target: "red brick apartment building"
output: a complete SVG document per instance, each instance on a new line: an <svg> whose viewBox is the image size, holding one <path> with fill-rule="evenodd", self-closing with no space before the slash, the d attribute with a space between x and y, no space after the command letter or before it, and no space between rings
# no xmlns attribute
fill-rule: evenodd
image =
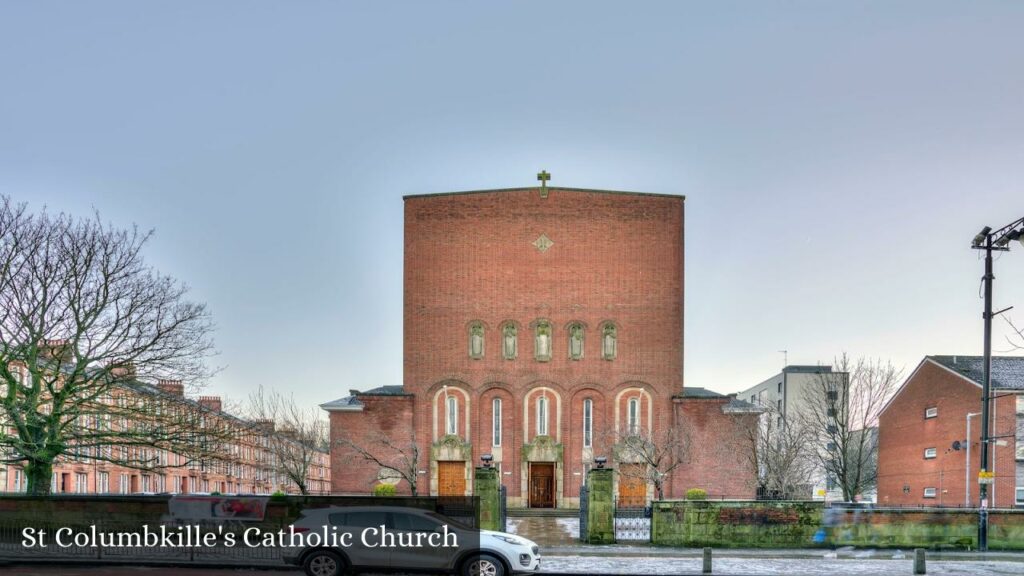
<svg viewBox="0 0 1024 576"><path fill-rule="evenodd" d="M570 507L577 504L580 486L595 457L608 456L610 465L634 466L638 464L612 462L613 435L631 431L655 436L670 427L687 426L692 462L671 474L665 496L680 497L688 488L703 488L713 495L750 498L755 492L753 471L727 452L725 438L756 421L758 409L733 397L683 385L684 200L681 196L564 188L525 188L412 196L405 197L404 312L404 384L359 392L321 406L330 413L332 436L332 478L334 492L366 492L389 473L365 462L350 448L335 441L343 435L369 445L382 434L396 442L416 443L419 451L419 493L455 495L472 494L472 470L482 455L491 454L513 506ZM619 497L651 499L652 487L619 481Z"/></svg>
<svg viewBox="0 0 1024 576"><path fill-rule="evenodd" d="M879 460L878 501L879 505L977 506L979 492L981 387L984 358L977 356L929 356L924 358L882 412L879 422ZM995 474L994 483L989 490L990 508L1007 508L1024 505L1024 357L996 357L992 359L991 384L992 395L990 435L995 443L990 454L991 469Z"/></svg>
<svg viewBox="0 0 1024 576"><path fill-rule="evenodd" d="M139 382L119 392L126 394L157 395L174 400L189 409L209 414L209 425L225 422L234 428L232 440L223 446L223 457L187 464L185 458L170 451L146 447L96 446L95 451L108 453L124 449L122 461L157 461L157 465L145 470L116 464L96 458L60 458L54 464L51 485L51 493L86 494L209 493L270 494L279 490L288 493L298 492L294 484L286 479L274 463L275 453L270 447L270 435L288 432L275 429L273 421L250 422L222 411L222 399L217 396L201 396L194 400L185 396L183 382L164 380L153 386ZM312 494L324 494L330 491L329 452L316 451L306 484ZM0 466L0 488L9 493L25 492L29 483L20 465Z"/></svg>

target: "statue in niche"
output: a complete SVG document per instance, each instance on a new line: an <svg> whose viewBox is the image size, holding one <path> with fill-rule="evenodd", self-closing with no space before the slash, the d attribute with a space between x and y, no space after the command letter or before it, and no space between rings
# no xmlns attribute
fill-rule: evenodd
<svg viewBox="0 0 1024 576"><path fill-rule="evenodd" d="M515 359L517 356L517 331L515 325L510 322L503 327L503 355L505 359Z"/></svg>
<svg viewBox="0 0 1024 576"><path fill-rule="evenodd" d="M545 323L537 324L536 332L535 347L535 355L537 360L542 361L550 360L551 356L551 328L549 324Z"/></svg>
<svg viewBox="0 0 1024 576"><path fill-rule="evenodd" d="M580 324L575 324L570 327L569 350L570 358L576 360L583 358L583 343L584 333L583 328Z"/></svg>
<svg viewBox="0 0 1024 576"><path fill-rule="evenodd" d="M614 325L609 323L604 325L602 336L602 357L607 360L611 360L615 358L616 354L616 339L617 341L616 328Z"/></svg>
<svg viewBox="0 0 1024 576"><path fill-rule="evenodd" d="M470 329L470 356L475 359L483 358L484 353L484 330L482 325L478 324L473 324Z"/></svg>

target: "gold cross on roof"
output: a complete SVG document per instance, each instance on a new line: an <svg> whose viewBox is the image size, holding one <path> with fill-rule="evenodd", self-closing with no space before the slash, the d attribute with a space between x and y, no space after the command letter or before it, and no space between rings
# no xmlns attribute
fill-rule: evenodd
<svg viewBox="0 0 1024 576"><path fill-rule="evenodd" d="M547 181L550 180L551 176L546 170L542 170L541 172L537 174L537 180L541 182L541 186L540 191L542 198L547 198L548 194L548 189L546 185Z"/></svg>

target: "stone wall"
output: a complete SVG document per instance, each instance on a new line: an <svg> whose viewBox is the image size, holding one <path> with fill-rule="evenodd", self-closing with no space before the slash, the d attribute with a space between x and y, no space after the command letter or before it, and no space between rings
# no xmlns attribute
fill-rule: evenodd
<svg viewBox="0 0 1024 576"><path fill-rule="evenodd" d="M969 510L951 509L906 509L878 508L851 509L825 508L822 502L688 501L663 501L653 503L652 542L657 545L696 547L800 548L845 546L899 548L975 549L977 536L977 513ZM1024 550L1024 510L996 510L989 513L989 548L993 550Z"/></svg>
<svg viewBox="0 0 1024 576"><path fill-rule="evenodd" d="M822 525L823 504L819 502L690 501L662 501L653 503L652 522L652 542L659 545L695 547L716 547L795 548L816 546L815 537Z"/></svg>

